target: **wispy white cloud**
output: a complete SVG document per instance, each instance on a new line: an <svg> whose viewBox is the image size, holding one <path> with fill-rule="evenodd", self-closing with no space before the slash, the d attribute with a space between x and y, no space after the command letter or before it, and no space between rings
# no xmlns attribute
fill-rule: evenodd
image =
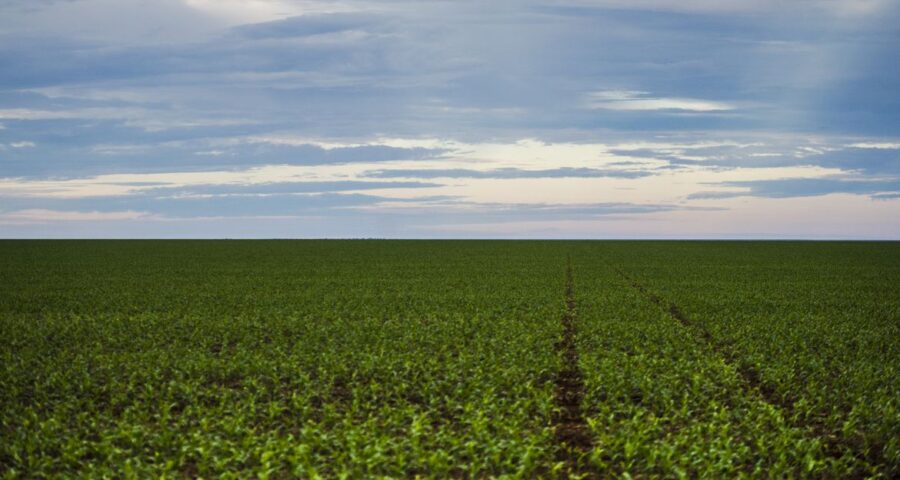
<svg viewBox="0 0 900 480"><path fill-rule="evenodd" d="M91 152L100 155L113 155L117 156L130 155L136 155L146 153L152 150L156 146L152 145L139 145L125 144L119 145L99 144L91 147Z"/></svg>
<svg viewBox="0 0 900 480"><path fill-rule="evenodd" d="M29 141L21 141L17 142L13 142L9 144L13 148L21 149L22 148L32 148L36 146L37 145L33 142Z"/></svg>
<svg viewBox="0 0 900 480"><path fill-rule="evenodd" d="M678 12L714 14L759 13L777 14L795 10L816 11L832 15L853 17L873 15L890 5L890 0L795 0L787 3L777 0L601 0L550 0L550 3L561 5L573 5L589 7Z"/></svg>
<svg viewBox="0 0 900 480"><path fill-rule="evenodd" d="M0 109L0 119L21 121L60 120L113 120L120 121L123 126L134 127L150 132L158 132L176 129L184 129L204 127L213 127L244 126L259 123L255 120L204 116L199 116L188 112L168 111L158 111L134 107L98 107L96 108L80 108L55 110L22 108Z"/></svg>
<svg viewBox="0 0 900 480"><path fill-rule="evenodd" d="M900 143L890 142L859 142L848 145L850 147L855 148L868 149L891 150L895 150L900 149Z"/></svg>
<svg viewBox="0 0 900 480"><path fill-rule="evenodd" d="M624 90L606 90L589 93L586 104L587 108L623 111L648 111L667 110L710 113L727 111L737 109L735 105L730 103L693 98L671 97L655 97L648 92Z"/></svg>
<svg viewBox="0 0 900 480"><path fill-rule="evenodd" d="M203 156L211 156L216 157L224 155L226 155L228 152L221 150L207 150L205 151L200 151L194 152L194 155Z"/></svg>
<svg viewBox="0 0 900 480"><path fill-rule="evenodd" d="M41 209L24 209L5 213L0 213L0 224L43 223L47 223L65 221L80 222L89 221L119 221L152 218L152 214L146 212L130 211L105 212L97 211L68 211Z"/></svg>
<svg viewBox="0 0 900 480"><path fill-rule="evenodd" d="M316 14L339 13L355 11L356 9L351 3L343 1L286 0L285 0L183 0L187 6L204 13L221 19L229 24L234 25L272 21L294 16Z"/></svg>
<svg viewBox="0 0 900 480"><path fill-rule="evenodd" d="M122 112L114 109L95 109L64 111L45 110L21 108L15 108L13 109L0 109L0 119L9 120L51 120L81 118L123 118Z"/></svg>

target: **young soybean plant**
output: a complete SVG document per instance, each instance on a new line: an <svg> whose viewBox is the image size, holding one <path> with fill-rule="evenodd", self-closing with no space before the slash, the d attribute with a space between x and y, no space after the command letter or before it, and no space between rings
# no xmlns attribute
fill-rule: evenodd
<svg viewBox="0 0 900 480"><path fill-rule="evenodd" d="M898 473L897 377L900 250L894 244L575 242L225 241L217 242L0 242L0 475L4 477L447 478L674 477L745 478L897 477Z"/></svg>
<svg viewBox="0 0 900 480"><path fill-rule="evenodd" d="M779 412L785 422L819 444L824 458L815 461L825 476L893 478L900 474L900 417L897 413L900 396L900 374L895 365L900 352L900 251L895 243L785 242L687 242L608 245L613 260L634 280L678 308L696 336L719 352L760 395Z"/></svg>
<svg viewBox="0 0 900 480"><path fill-rule="evenodd" d="M4 478L65 477L359 477L540 476L554 469L556 445L549 419L553 409L553 376L559 361L553 346L558 338L563 285L558 259L546 245L526 244L511 251L507 245L488 243L360 242L112 242L99 251L88 243L59 243L22 256L17 245L4 244L3 278L17 278L0 296L2 339L0 464Z"/></svg>

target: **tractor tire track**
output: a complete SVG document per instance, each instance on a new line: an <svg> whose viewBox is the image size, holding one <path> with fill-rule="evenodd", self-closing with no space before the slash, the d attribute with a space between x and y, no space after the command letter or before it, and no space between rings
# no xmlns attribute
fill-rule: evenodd
<svg viewBox="0 0 900 480"><path fill-rule="evenodd" d="M563 331L563 338L555 345L557 352L562 356L563 363L555 381L555 390L554 403L557 408L552 420L556 440L559 446L557 460L565 464L564 478L595 478L586 468L584 457L592 450L592 440L589 428L582 411L582 402L584 395L584 385L583 374L578 366L577 335L577 306L575 297L574 274L570 260L567 264L565 296L566 308L561 320Z"/></svg>
<svg viewBox="0 0 900 480"><path fill-rule="evenodd" d="M667 313L702 342L706 344L730 366L736 371L746 391L783 412L783 417L787 425L807 433L809 437L820 441L825 455L833 459L837 459L848 453L865 462L883 463L883 459L875 458L863 451L849 439L837 436L824 422L813 421L804 421L798 418L794 405L795 400L788 395L781 395L770 385L764 382L758 370L741 362L736 354L728 347L715 339L707 329L688 318L676 304L664 300L618 268L612 267L614 271L640 293ZM856 472L851 478L864 478L863 472Z"/></svg>

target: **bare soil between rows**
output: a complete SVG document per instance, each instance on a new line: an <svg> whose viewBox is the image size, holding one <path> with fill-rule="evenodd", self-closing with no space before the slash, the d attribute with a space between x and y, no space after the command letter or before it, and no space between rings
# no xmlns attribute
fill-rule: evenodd
<svg viewBox="0 0 900 480"><path fill-rule="evenodd" d="M582 403L584 395L584 384L583 375L578 364L578 352L576 343L577 333L577 313L574 283L574 273L570 262L567 266L565 296L566 309L561 319L563 330L563 337L556 345L557 352L561 355L563 363L555 381L555 396L554 401L557 412L552 419L556 440L559 445L557 460L565 463L564 478L578 477L583 478L596 478L586 467L585 457L592 449L592 439L589 428L582 411Z"/></svg>

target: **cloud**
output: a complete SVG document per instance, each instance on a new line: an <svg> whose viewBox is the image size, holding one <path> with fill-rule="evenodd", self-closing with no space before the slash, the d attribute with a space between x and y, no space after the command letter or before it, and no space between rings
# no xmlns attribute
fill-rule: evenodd
<svg viewBox="0 0 900 480"><path fill-rule="evenodd" d="M277 194L239 194L181 195L177 194L156 196L140 195L101 198L93 197L84 197L68 199L53 198L17 199L4 199L4 207L12 211L26 210L96 212L118 215L122 212L143 212L155 219L167 218L258 217L316 215L337 218L361 217L369 214L356 209L388 202L399 204L412 201L371 194L348 192L313 192L307 193ZM78 217L72 216L70 221L79 221ZM427 200L430 196L419 197ZM90 217L83 217L88 222Z"/></svg>
<svg viewBox="0 0 900 480"><path fill-rule="evenodd" d="M29 141L21 141L17 142L13 142L9 144L12 148L32 148L36 146L37 145L33 142Z"/></svg>
<svg viewBox="0 0 900 480"><path fill-rule="evenodd" d="M427 182L410 182L350 181L312 181L310 182L289 182L243 185L204 185L189 187L152 187L143 192L144 195L160 198L177 198L181 199L200 198L212 198L229 196L256 197L284 195L293 195L315 193L331 193L353 191L397 189L417 189L437 187L442 184Z"/></svg>
<svg viewBox="0 0 900 480"><path fill-rule="evenodd" d="M606 90L589 93L588 97L587 108L620 111L681 111L705 113L721 112L736 109L734 105L724 102L706 100L691 98L663 97L653 97L648 92L621 90Z"/></svg>
<svg viewBox="0 0 900 480"><path fill-rule="evenodd" d="M438 186L434 183L340 180L327 171L318 171L305 167L285 165L268 165L244 170L161 172L157 173L111 174L72 179L38 180L15 178L0 178L0 196L26 198L46 198L69 199L127 196L178 192L183 195L204 195L233 193L254 194L304 192L328 192L354 190L420 188Z"/></svg>
<svg viewBox="0 0 900 480"><path fill-rule="evenodd" d="M693 166L714 169L765 168L799 166L817 166L868 175L900 175L900 150L889 148L894 144L881 142L860 142L847 145L839 139L831 141L798 135L792 136L750 138L745 142L724 142L719 144L698 142L683 144L650 144L627 148L611 147L609 153L619 156L667 162L670 166L677 167Z"/></svg>
<svg viewBox="0 0 900 480"><path fill-rule="evenodd" d="M82 118L128 118L120 111L109 109L94 109L75 111L61 111L39 110L21 108L16 109L0 109L0 119L9 120L52 120Z"/></svg>
<svg viewBox="0 0 900 480"><path fill-rule="evenodd" d="M249 23L269 22L293 16L325 14L352 11L353 8L349 2L335 1L284 0L183 0L186 5L201 12L221 19L232 25L239 25Z"/></svg>
<svg viewBox="0 0 900 480"><path fill-rule="evenodd" d="M891 200L900 199L900 192L893 193L883 193L872 195L871 198L875 200Z"/></svg>
<svg viewBox="0 0 900 480"><path fill-rule="evenodd" d="M542 218L555 218L575 216L596 216L649 213L677 209L677 206L656 204L639 204L620 202L577 204L521 203L501 203L469 202L457 199L445 200L425 204L425 209L413 204L384 206L380 205L371 208L405 208L408 213L417 211L423 214L430 215L439 210L443 215L456 213L483 218L485 222L495 221L499 218L508 218L518 216L525 216L535 218L535 213Z"/></svg>
<svg viewBox="0 0 900 480"><path fill-rule="evenodd" d="M276 38L291 38L320 36L355 30L360 31L366 27L377 26L382 19L370 13L366 14L354 13L328 13L323 14L295 16L281 20L240 26L231 30L233 34L255 39Z"/></svg>
<svg viewBox="0 0 900 480"><path fill-rule="evenodd" d="M56 178L72 178L93 176L112 171L123 173L152 173L156 172L237 170L268 165L314 166L386 163L404 161L422 162L441 158L448 150L444 148L429 148L422 146L394 146L378 143L321 144L311 140L292 142L268 141L222 136L196 138L192 135L175 135L163 132L149 133L141 138L146 143L104 143L105 134L116 128L105 123L89 128L80 128L76 139L70 139L64 132L68 129L61 126L38 126L22 130L43 147L30 153L20 148L15 156L8 156L0 172L0 176L36 179L50 175ZM162 137L162 142L153 137Z"/></svg>
<svg viewBox="0 0 900 480"><path fill-rule="evenodd" d="M799 178L795 179L785 179L754 181L748 181L726 182L718 185L731 190L699 192L689 195L689 199L716 199L738 197L786 198L820 196L839 193L865 195L879 199L889 199L900 193L900 180L892 179L868 179Z"/></svg>
<svg viewBox="0 0 900 480"><path fill-rule="evenodd" d="M900 150L900 143L892 142L861 142L848 145L848 146L853 148L868 149L875 149L882 150L880 149L893 150Z"/></svg>
<svg viewBox="0 0 900 480"><path fill-rule="evenodd" d="M837 16L848 16L852 18L877 14L890 5L890 0L794 0L788 4L775 0L755 0L751 2L743 0L556 0L548 3L555 5L575 6L595 8L643 10L670 12L678 12L698 14L764 14L775 15L789 13L795 13L800 10L811 11Z"/></svg>
<svg viewBox="0 0 900 480"><path fill-rule="evenodd" d="M94 42L103 41L170 43L174 41L190 41L208 37L213 32L223 27L226 23L214 17L190 8L181 0L155 0L151 2L139 0L62 0L58 1L26 0L4 0L0 5L0 27L2 31L28 35L49 31L60 37L75 38Z"/></svg>
<svg viewBox="0 0 900 480"><path fill-rule="evenodd" d="M875 148L863 148L859 147L847 150L837 149L829 150L819 154L807 157L807 162L818 165L838 167L850 171L855 171L869 175L889 175L893 176L900 175L900 150L883 148L880 146Z"/></svg>
<svg viewBox="0 0 900 480"><path fill-rule="evenodd" d="M444 218L455 224L499 223L510 217L523 226L533 219L610 217L675 218L691 205L792 204L797 196L837 191L851 192L860 216L874 210L867 197L889 199L900 172L895 126L900 123L898 71L884 66L899 64L896 28L900 15L896 2L873 1L682 0L528 0L524 2L462 2L251 0L139 0L9 1L0 6L0 120L8 128L0 130L0 194L6 211L148 212L168 218L323 218L322 231L364 233L379 222L401 224L407 233ZM892 202L878 203L887 223Z"/></svg>
<svg viewBox="0 0 900 480"><path fill-rule="evenodd" d="M379 170L364 173L363 176L379 178L465 178L488 179L553 178L596 178L600 177L617 178L637 178L652 175L652 172L644 170L632 170L562 167L553 169L530 170L515 168L505 168L485 170L461 169L401 169Z"/></svg>
<svg viewBox="0 0 900 480"><path fill-rule="evenodd" d="M202 127L223 127L253 124L253 120L226 118L204 118L196 116L192 118L182 118L177 112L167 111L155 111L148 109L133 107L111 107L107 108L84 108L65 110L41 110L21 108L15 109L0 109L0 119L19 121L59 121L82 120L90 121L105 120L120 120L124 126L135 127L151 132L155 132L174 129L186 129Z"/></svg>
<svg viewBox="0 0 900 480"><path fill-rule="evenodd" d="M94 211L72 211L37 209L26 209L10 212L0 213L0 224L40 223L67 222L102 221L118 221L142 219L152 217L152 215L146 212L128 211L108 212Z"/></svg>

